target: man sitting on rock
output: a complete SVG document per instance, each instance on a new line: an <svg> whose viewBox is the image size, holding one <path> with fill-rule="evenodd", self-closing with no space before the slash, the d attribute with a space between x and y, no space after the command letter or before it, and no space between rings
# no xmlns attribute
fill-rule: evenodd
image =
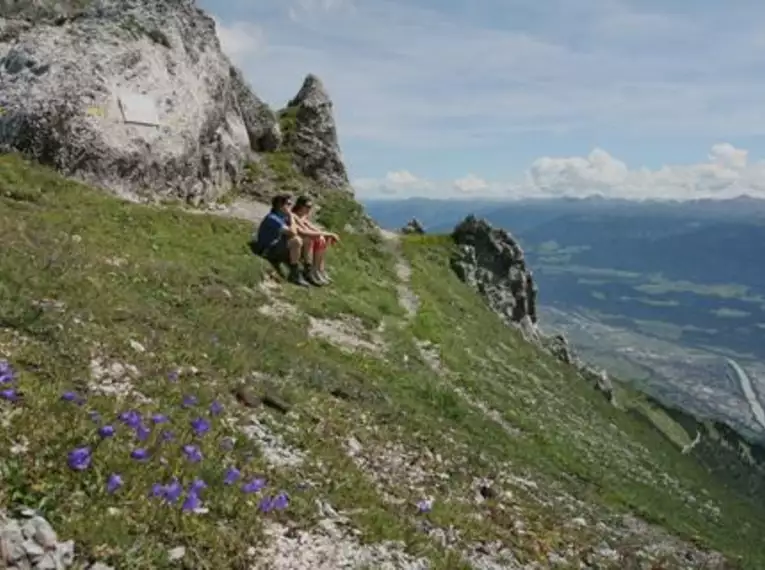
<svg viewBox="0 0 765 570"><path fill-rule="evenodd" d="M290 195L277 195L272 200L272 209L261 222L256 232L251 236L250 247L253 253L267 260L279 271L282 263L288 264L289 269L288 281L299 286L306 287L310 286L301 273L299 264L303 242L299 234L298 227L290 213L291 199Z"/></svg>
<svg viewBox="0 0 765 570"><path fill-rule="evenodd" d="M318 286L329 284L331 280L327 275L325 269L325 256L327 247L339 242L339 235L325 231L310 222L309 217L314 205L308 196L300 196L296 201L292 209L292 218L298 229L298 235L302 238L303 244L304 276L309 283Z"/></svg>

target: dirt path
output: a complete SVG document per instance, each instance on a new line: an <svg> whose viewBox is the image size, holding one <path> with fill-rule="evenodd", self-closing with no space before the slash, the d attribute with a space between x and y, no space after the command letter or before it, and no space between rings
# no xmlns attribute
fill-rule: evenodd
<svg viewBox="0 0 765 570"><path fill-rule="evenodd" d="M408 322L412 320L416 317L419 307L419 299L412 289L410 284L412 272L411 266L402 254L399 234L385 230L380 230L381 234L391 245L397 258L395 268L398 281L397 286L398 299L401 307L405 310Z"/></svg>

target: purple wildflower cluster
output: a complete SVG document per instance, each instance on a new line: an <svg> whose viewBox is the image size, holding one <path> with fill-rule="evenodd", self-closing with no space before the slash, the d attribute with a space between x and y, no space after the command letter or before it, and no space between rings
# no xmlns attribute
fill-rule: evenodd
<svg viewBox="0 0 765 570"><path fill-rule="evenodd" d="M15 372L7 360L0 360L0 400L12 402L19 400L19 394L15 384L16 375Z"/></svg>
<svg viewBox="0 0 765 570"><path fill-rule="evenodd" d="M167 465L167 459L160 454L164 443L176 440L174 432L161 427L172 423L170 417L161 413L146 415L135 409L120 412L112 423L105 422L97 411L88 411L92 421L99 425L96 431L98 439L97 444L78 447L68 452L67 462L70 469L80 472L90 469L98 443L116 436L121 427L133 435L137 443L130 451L130 458L137 463L150 463L156 454L160 464ZM202 496L209 483L197 478L186 488L176 476L168 482L156 482L148 493L149 497L159 500L169 505L181 504L182 512L204 512ZM224 408L220 402L214 401L210 406L207 414L201 413L189 421L186 433L195 440L203 440L212 429L211 417L219 416ZM224 473L221 483L226 486L238 485L243 494L259 493L267 487L266 479L258 478L242 481L242 472L231 465ZM264 496L259 503L259 509L265 513L287 509L289 505L289 497L285 491L273 496ZM190 464L200 464L205 460L202 451L196 441L181 444L180 451L183 458ZM109 473L105 483L105 489L108 494L115 494L125 485L120 473ZM68 391L61 396L61 400L82 406L87 403L85 398L76 392ZM197 396L187 395L182 398L181 407L187 410L195 408L200 404ZM0 378L4 384L12 380L13 374L6 362L1 362ZM234 448L233 439L226 437L220 441L221 450L230 451ZM172 373L168 377L170 381L176 381L176 376ZM156 431L155 444L149 440Z"/></svg>

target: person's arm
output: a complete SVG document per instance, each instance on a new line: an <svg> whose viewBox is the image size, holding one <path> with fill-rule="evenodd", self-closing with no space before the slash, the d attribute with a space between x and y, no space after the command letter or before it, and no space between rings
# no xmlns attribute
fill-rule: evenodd
<svg viewBox="0 0 765 570"><path fill-rule="evenodd" d="M311 238L321 237L325 235L325 233L312 226L308 221L295 215L291 215L291 218L294 224L299 235Z"/></svg>
<svg viewBox="0 0 765 570"><path fill-rule="evenodd" d="M304 226L310 231L315 232L316 237L321 237L330 238L336 241L339 241L339 235L323 230L310 222L306 219L300 220Z"/></svg>
<svg viewBox="0 0 765 570"><path fill-rule="evenodd" d="M299 235L299 226L296 222L295 216L290 215L286 221L283 224L281 231L287 235L291 237Z"/></svg>

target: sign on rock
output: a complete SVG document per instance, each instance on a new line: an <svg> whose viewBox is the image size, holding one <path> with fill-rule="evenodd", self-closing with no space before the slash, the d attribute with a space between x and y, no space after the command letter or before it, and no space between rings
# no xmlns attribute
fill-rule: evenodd
<svg viewBox="0 0 765 570"><path fill-rule="evenodd" d="M160 126L159 113L154 99L146 95L128 92L120 92L118 95L119 106L123 117L124 122L128 123L151 126Z"/></svg>

